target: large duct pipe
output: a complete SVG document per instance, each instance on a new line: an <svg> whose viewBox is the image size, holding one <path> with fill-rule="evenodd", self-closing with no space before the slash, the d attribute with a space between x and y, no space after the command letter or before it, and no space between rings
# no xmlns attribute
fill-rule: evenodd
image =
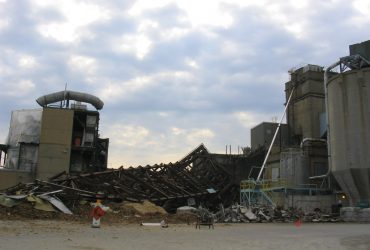
<svg viewBox="0 0 370 250"><path fill-rule="evenodd" d="M54 103L59 101L68 100L72 100L89 103L90 104L94 106L97 110L101 110L103 108L104 104L99 98L90 94L79 92L67 90L63 91L57 92L42 96L36 99L36 101L40 106L44 107L51 103Z"/></svg>

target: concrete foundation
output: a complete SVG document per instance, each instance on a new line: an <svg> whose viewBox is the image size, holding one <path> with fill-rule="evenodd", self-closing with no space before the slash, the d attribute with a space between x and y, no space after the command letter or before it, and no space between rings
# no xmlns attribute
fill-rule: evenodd
<svg viewBox="0 0 370 250"><path fill-rule="evenodd" d="M348 222L370 222L370 208L349 207L342 207L340 211L340 216L343 221Z"/></svg>
<svg viewBox="0 0 370 250"><path fill-rule="evenodd" d="M309 195L293 194L289 194L285 195L284 193L273 193L273 199L277 205L282 206L285 208L293 207L301 209L304 213L313 212L315 208L319 208L322 212L327 213L331 213L332 205L336 203L335 195Z"/></svg>

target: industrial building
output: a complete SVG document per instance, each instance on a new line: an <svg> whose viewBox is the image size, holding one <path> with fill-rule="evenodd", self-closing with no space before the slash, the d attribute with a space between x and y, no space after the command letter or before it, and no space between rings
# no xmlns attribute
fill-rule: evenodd
<svg viewBox="0 0 370 250"><path fill-rule="evenodd" d="M350 55L346 57L341 58L326 69L325 81L327 105L328 131L329 139L328 144L330 153L329 162L330 169L341 188L348 195L352 206L360 205L365 206L369 206L370 200L370 103L369 99L370 95L370 40L362 43L356 44L350 46ZM335 67L339 67L339 74L329 74Z"/></svg>
<svg viewBox="0 0 370 250"><path fill-rule="evenodd" d="M99 138L99 111L103 106L103 102L98 98L88 94L71 91L63 91L43 96L37 99L42 109L13 111L7 142L0 145L0 150L4 167L0 172L0 190L21 182L29 182L36 179L45 180L50 179L60 187L75 191L75 195L82 191L92 197L100 191L107 197L124 200L135 200L148 199L171 210L185 203L190 197L196 204L229 205L236 201L239 191L241 204L249 206L262 203L274 206L302 208L306 212L319 208L326 211L345 206L369 207L370 199L370 63L370 41L350 46L350 55L342 58L327 68L311 64L289 71L290 79L285 84L285 105L286 123L282 123L284 115L279 123L263 122L251 129L251 148L240 154L224 154L210 154L203 144L181 160L175 163L125 169L107 170L107 163L109 140ZM90 110L82 102L90 104L97 110ZM80 186L78 190L74 189L77 182ZM70 105L71 100L76 101Z"/></svg>
<svg viewBox="0 0 370 250"><path fill-rule="evenodd" d="M328 209L335 204L346 206L368 207L370 202L370 105L369 99L370 93L370 40L362 43L350 45L350 55L342 58L327 68L310 64L290 71L290 81L285 83L287 124L281 124L262 123L251 130L251 144L252 149L271 146L261 182L256 183L254 179L245 180L241 182L241 203L263 202L286 207L319 208ZM281 128L273 144L272 128ZM334 68L339 68L339 72L334 72Z"/></svg>
<svg viewBox="0 0 370 250"><path fill-rule="evenodd" d="M333 193L333 186L329 179L331 177L318 179L312 177L322 175L328 171L327 148L325 135L326 126L322 119L325 115L324 70L322 66L310 64L290 71L290 81L285 83L286 103L286 124L264 122L251 129L251 150L262 147L266 148L271 147L271 151L267 159L262 181L262 189L257 189L256 176L251 180L242 181L241 188L241 203L253 203L264 202L271 203L276 206L289 207L303 207L307 210L312 210L317 207L328 211L338 198ZM273 145L271 145L275 132L277 132ZM288 101L291 95L290 104ZM260 165L256 170L260 170Z"/></svg>
<svg viewBox="0 0 370 250"><path fill-rule="evenodd" d="M36 179L45 180L55 175L63 172L68 173L91 172L105 170L107 166L109 139L105 139L99 138L99 111L103 106L103 102L98 98L89 94L72 91L63 91L39 97L37 101L43 109L16 110L12 112L9 132L6 144L1 144L0 147L4 167L0 170L0 189L6 188L19 183L31 182ZM94 106L97 110L88 110L87 105L80 102L88 103ZM76 103L69 103L74 99Z"/></svg>

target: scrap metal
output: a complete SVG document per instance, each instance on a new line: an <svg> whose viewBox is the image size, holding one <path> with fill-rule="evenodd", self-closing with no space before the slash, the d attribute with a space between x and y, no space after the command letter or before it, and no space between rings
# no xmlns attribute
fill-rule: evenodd
<svg viewBox="0 0 370 250"><path fill-rule="evenodd" d="M21 185L5 190L5 194L24 193L30 193L41 194L57 191L53 195L68 205L72 205L77 201L84 199L103 199L119 201L132 201L136 202L147 200L164 207L167 211L175 211L177 207L185 205L188 199L192 198L196 199L197 203L211 208L217 206L220 202L229 207L238 195L238 186L233 183L233 174L226 168L214 159L203 144L202 144L181 160L175 163L163 164L143 167L111 169L106 171L88 173L76 175L71 175L64 173L59 174L51 178L47 181L37 180L32 185Z"/></svg>

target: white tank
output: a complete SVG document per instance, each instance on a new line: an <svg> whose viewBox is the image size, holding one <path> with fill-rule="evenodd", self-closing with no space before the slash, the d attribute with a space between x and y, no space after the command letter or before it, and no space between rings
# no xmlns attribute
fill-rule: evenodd
<svg viewBox="0 0 370 250"><path fill-rule="evenodd" d="M328 111L330 138L329 137L330 146L331 164L332 172L343 191L348 194L352 205L356 205L359 203L370 203L370 68L365 68L360 70L352 70L337 75L329 79L327 84L328 104Z"/></svg>

